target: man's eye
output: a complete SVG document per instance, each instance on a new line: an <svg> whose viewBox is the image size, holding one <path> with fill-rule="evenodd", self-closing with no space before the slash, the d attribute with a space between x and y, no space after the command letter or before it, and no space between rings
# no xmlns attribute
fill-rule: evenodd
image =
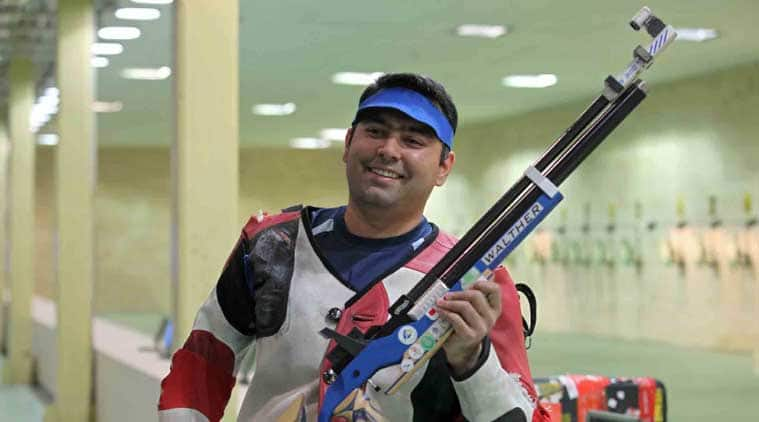
<svg viewBox="0 0 759 422"><path fill-rule="evenodd" d="M424 142L416 138L407 138L406 141L406 143L412 146L417 147L424 146Z"/></svg>

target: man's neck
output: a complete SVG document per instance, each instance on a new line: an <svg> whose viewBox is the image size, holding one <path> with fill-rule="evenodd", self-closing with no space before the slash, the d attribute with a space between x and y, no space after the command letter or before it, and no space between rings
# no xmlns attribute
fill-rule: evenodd
<svg viewBox="0 0 759 422"><path fill-rule="evenodd" d="M344 215L345 224L349 232L354 235L367 238L377 238L375 239L394 237L402 235L411 231L419 224L422 219L422 212L407 214L400 212L395 212L384 209L361 207L355 205L349 202Z"/></svg>

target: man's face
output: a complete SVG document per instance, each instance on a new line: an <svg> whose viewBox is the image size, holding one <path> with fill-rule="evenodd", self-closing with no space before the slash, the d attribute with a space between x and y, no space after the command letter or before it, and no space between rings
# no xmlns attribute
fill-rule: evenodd
<svg viewBox="0 0 759 422"><path fill-rule="evenodd" d="M380 109L358 123L354 129L348 131L343 159L345 163L351 202L358 206L365 206L413 212L417 210L421 212L433 187L442 185L453 166L454 156L452 152L441 164L440 157L443 146L429 127L396 110L390 109Z"/></svg>

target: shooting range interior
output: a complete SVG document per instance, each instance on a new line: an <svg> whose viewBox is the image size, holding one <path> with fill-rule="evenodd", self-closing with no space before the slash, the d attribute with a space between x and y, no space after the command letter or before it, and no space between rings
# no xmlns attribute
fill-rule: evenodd
<svg viewBox="0 0 759 422"><path fill-rule="evenodd" d="M564 201L503 261L515 282L529 284L537 297L537 323L527 353L542 402L557 420L722 421L759 420L759 118L759 2L751 0L550 1L323 1L69 0L0 0L0 421L158 421L157 403L172 354L187 338L195 314L213 287L246 221L261 210L274 214L297 203L331 208L346 203L348 190L342 151L361 90L384 73L410 71L431 76L445 86L458 107L454 170L444 185L432 191L424 216L460 238L604 90L606 77L625 71L636 47L656 44L651 34L630 28L630 18L646 5L678 36L642 75L648 96L559 187ZM252 352L241 370L222 420L235 421L251 375Z"/></svg>

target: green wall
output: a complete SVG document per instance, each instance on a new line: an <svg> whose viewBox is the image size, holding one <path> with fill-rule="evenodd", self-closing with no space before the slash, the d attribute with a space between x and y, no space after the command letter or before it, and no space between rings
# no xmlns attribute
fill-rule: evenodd
<svg viewBox="0 0 759 422"><path fill-rule="evenodd" d="M669 227L674 225L676 197L685 200L687 219L696 226L708 223L707 196L717 195L720 214L730 229L737 227L743 220L742 198L746 192L759 197L758 145L755 141L759 120L752 116L759 107L759 64L751 64L714 74L650 88L650 96L561 189L567 198L545 226L556 227L564 215L568 236L580 239L578 228L585 219L583 209L590 207L592 237L603 238L610 202L616 207L619 233L630 233L634 227L633 204L639 200L643 205L643 219L658 221L658 229L644 235L646 262L642 269L584 266L532 265L525 248L510 261L515 279L529 279L539 292L545 329L586 331L614 335L614 330L604 330L602 317L597 325L589 324L579 310L611 313L637 337L672 339L673 334L688 327L676 324L654 336L655 318L648 325L623 319L624 303L638 315L672 311L690 319L697 314L696 303L673 308L675 301L663 296L654 308L644 304L652 298L638 294L661 286L642 287L636 280L685 280L696 276L679 273L659 258L658 248ZM169 151L165 149L131 149L105 148L100 150L96 201L98 254L95 308L97 313L126 312L169 312L170 308L170 186ZM427 210L428 217L459 236L581 112L592 98L518 116L461 126L456 141L457 164L448 184L434 193ZM327 206L345 202L346 190L340 148L315 151L261 148L240 150L240 225L259 209L273 211L299 202ZM41 146L38 150L38 271L37 294L53 296L53 241L53 148ZM709 347L720 347L721 341L712 335L700 342L678 341ZM557 301L551 280L562 280L565 298ZM674 284L670 293L681 301L684 285ZM702 280L718 279L714 274L699 269ZM733 348L745 350L748 342L739 340ZM592 285L600 280L615 280L612 285ZM571 284L575 279L587 280L588 285Z"/></svg>
<svg viewBox="0 0 759 422"><path fill-rule="evenodd" d="M98 152L98 181L96 197L97 261L97 276L95 296L96 313L131 312L155 312L168 313L170 309L170 155L168 149L146 148L127 149L107 148ZM345 202L345 186L340 150L294 151L282 149L257 149L240 151L240 227L259 209L274 211L299 203L326 205ZM53 232L55 223L53 175L54 171L54 148L39 146L37 165L37 228L38 264L36 293L48 297L54 295ZM236 234L230 234L230 239L235 239Z"/></svg>
<svg viewBox="0 0 759 422"><path fill-rule="evenodd" d="M707 220L708 194L717 195L720 214L725 219L741 219L743 194L749 191L755 199L759 196L759 144L755 141L759 130L759 120L753 116L759 108L759 64L751 64L728 71L665 85L650 85L649 96L561 188L567 198L562 206L567 209L569 221L581 221L583 204L590 201L592 216L605 221L609 201L618 205L620 223L633 219L633 204L637 199L643 202L643 212L646 218L671 223L675 220L675 199L681 195L685 201L688 220L701 221ZM479 214L501 195L531 162L576 119L593 99L588 99L501 120L462 126L456 140L457 163L450 192L466 196L467 201L456 203L467 210L455 211L472 218L451 220L454 232L462 232L474 216ZM431 208L429 214L437 214L436 208ZM552 216L555 224L559 212Z"/></svg>
<svg viewBox="0 0 759 422"><path fill-rule="evenodd" d="M632 339L647 338L703 347L747 352L759 342L759 271L734 262L720 272L702 262L684 271L667 262L662 250L677 220L676 203L681 200L685 207L685 218L700 239L710 223L708 196L717 197L717 211L729 242L745 226L744 195L759 197L759 143L755 142L759 121L753 116L759 108L759 64L753 64L670 84L650 86L650 95L561 188L566 198L544 225L553 235L554 253L569 259L540 263L532 254L531 239L506 261L516 281L527 281L538 293L541 329L581 332ZM426 213L457 234L463 233L520 175L558 135L562 133L593 99L589 98L524 115L462 127L456 139L457 168L449 186L439 191ZM641 250L642 265L638 268L626 257L625 242ZM611 221L609 209L614 208L615 232L605 230ZM641 202L642 218L635 220L635 202ZM652 220L657 226L649 231L641 227ZM558 235L554 229L563 224L566 234ZM586 221L589 225L589 232L579 230Z"/></svg>

